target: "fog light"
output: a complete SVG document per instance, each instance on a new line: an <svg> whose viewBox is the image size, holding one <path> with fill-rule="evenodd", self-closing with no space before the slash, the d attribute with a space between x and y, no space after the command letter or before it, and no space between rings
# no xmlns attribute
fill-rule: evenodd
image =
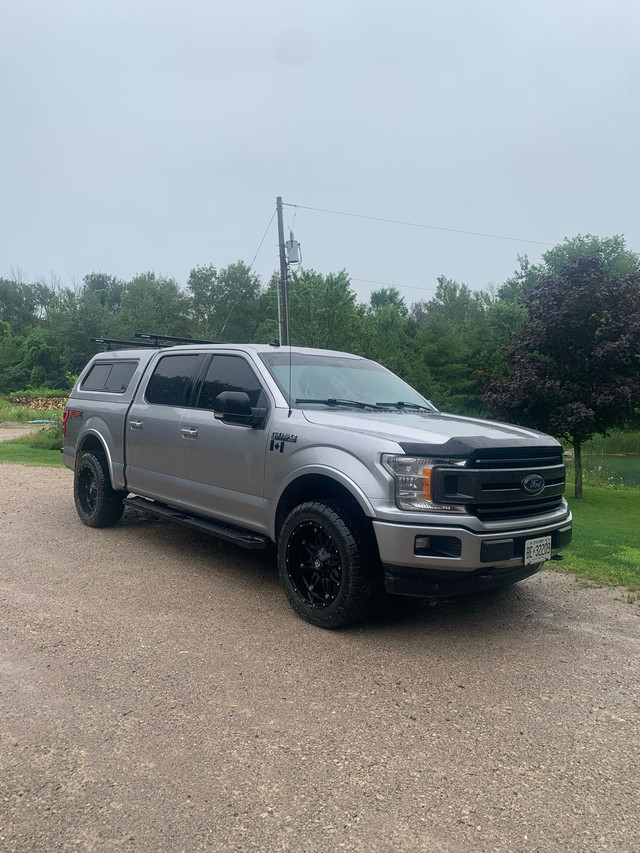
<svg viewBox="0 0 640 853"><path fill-rule="evenodd" d="M414 540L414 555L419 556L451 558L460 558L462 551L462 543L460 539L456 537L442 536L416 536Z"/></svg>

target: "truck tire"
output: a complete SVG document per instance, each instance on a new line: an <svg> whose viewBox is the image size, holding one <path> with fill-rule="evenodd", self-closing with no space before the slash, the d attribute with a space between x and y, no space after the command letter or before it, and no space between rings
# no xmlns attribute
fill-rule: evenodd
<svg viewBox="0 0 640 853"><path fill-rule="evenodd" d="M76 509L80 519L85 525L96 528L112 526L118 522L124 511L124 492L117 491L112 488L105 457L101 454L86 452L80 456L75 469L74 482L74 497Z"/></svg>
<svg viewBox="0 0 640 853"><path fill-rule="evenodd" d="M303 619L318 627L332 629L348 626L364 617L370 611L374 598L374 586L371 569L367 564L371 549L367 544L369 539L361 521L353 517L347 507L338 503L306 502L294 508L285 520L278 539L278 566L281 583L292 607Z"/></svg>

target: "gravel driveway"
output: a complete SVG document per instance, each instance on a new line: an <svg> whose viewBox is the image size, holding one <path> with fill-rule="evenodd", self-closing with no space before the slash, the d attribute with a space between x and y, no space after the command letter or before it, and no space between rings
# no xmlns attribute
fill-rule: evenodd
<svg viewBox="0 0 640 853"><path fill-rule="evenodd" d="M400 599L379 618L349 631L325 632L300 621L289 608L278 585L272 555L251 553L128 511L116 528L95 531L82 526L74 512L70 471L0 464L0 528L2 652L2 735L0 761L0 849L8 851L267 851L460 852L636 851L640 849L640 609L619 590L583 588L572 578L547 571L495 597L439 603Z"/></svg>
<svg viewBox="0 0 640 853"><path fill-rule="evenodd" d="M37 429L33 427L29 427L15 424L8 424L0 422L0 441L7 441L26 436L31 434L37 431Z"/></svg>

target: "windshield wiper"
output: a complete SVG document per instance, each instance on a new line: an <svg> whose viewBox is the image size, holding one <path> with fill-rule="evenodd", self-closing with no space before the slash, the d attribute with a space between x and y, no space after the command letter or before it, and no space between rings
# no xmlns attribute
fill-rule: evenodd
<svg viewBox="0 0 640 853"><path fill-rule="evenodd" d="M329 406L341 406L360 409L376 409L382 404L365 403L358 401L346 399L334 398L314 399L316 398L298 398L294 401L298 404L321 404Z"/></svg>
<svg viewBox="0 0 640 853"><path fill-rule="evenodd" d="M396 402L380 402L376 403L377 406L386 407L394 407L398 409L411 409L429 412L430 413L439 413L435 407L430 407L415 403L402 401L398 401Z"/></svg>

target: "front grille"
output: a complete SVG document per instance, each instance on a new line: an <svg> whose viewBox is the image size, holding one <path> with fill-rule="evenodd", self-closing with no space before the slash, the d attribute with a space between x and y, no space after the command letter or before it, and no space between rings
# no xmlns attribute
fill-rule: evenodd
<svg viewBox="0 0 640 853"><path fill-rule="evenodd" d="M434 472L434 499L440 502L465 505L468 511L484 521L493 521L523 518L550 513L561 506L565 483L565 467L562 460L562 448L549 447L517 448L485 448L476 450L465 468L438 467ZM544 480L544 488L536 495L528 494L522 485L525 478L532 474L539 474Z"/></svg>

